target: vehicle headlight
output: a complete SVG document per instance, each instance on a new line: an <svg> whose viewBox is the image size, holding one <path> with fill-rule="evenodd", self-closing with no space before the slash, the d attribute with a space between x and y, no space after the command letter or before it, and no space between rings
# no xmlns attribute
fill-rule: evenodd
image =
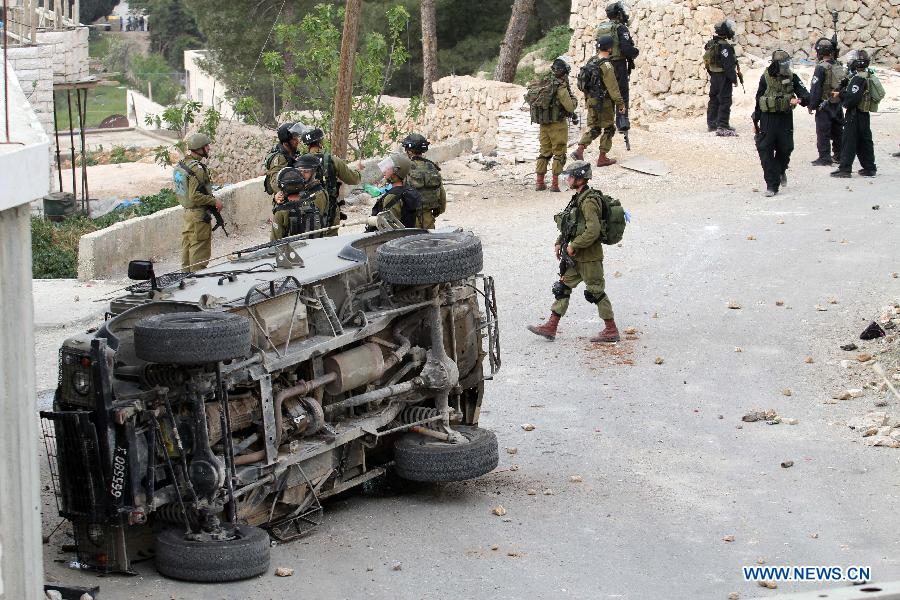
<svg viewBox="0 0 900 600"><path fill-rule="evenodd" d="M90 391L91 384L90 379L90 375L88 371L78 370L72 374L70 380L73 388L79 395L86 396Z"/></svg>

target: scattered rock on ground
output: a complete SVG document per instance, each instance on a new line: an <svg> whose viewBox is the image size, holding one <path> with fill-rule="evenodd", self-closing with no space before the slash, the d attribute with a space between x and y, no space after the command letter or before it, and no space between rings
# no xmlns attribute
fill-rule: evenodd
<svg viewBox="0 0 900 600"><path fill-rule="evenodd" d="M277 567L274 574L279 577L291 577L294 573L294 569L287 567Z"/></svg>
<svg viewBox="0 0 900 600"><path fill-rule="evenodd" d="M522 424L521 427L524 431L532 431L536 428L533 424L527 423L526 424Z"/></svg>
<svg viewBox="0 0 900 600"><path fill-rule="evenodd" d="M786 469L791 467L795 464L792 460L788 460L786 461L782 461L780 465L781 467Z"/></svg>
<svg viewBox="0 0 900 600"><path fill-rule="evenodd" d="M495 515L497 516L501 516L501 517L507 514L507 511L503 505L498 505L493 508L491 512Z"/></svg>

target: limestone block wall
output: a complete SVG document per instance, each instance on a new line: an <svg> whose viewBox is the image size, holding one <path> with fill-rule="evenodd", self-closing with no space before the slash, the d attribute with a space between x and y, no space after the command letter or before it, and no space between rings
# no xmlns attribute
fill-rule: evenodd
<svg viewBox="0 0 900 600"><path fill-rule="evenodd" d="M13 47L8 48L8 63L15 72L23 92L34 111L45 132L49 135L54 134L53 91L54 76L52 46L46 45L37 45L33 46Z"/></svg>
<svg viewBox="0 0 900 600"><path fill-rule="evenodd" d="M892 67L900 60L900 0L638 0L632 5L630 30L641 53L631 78L632 115L636 120L650 121L672 116L683 116L702 112L705 108L708 77L702 63L703 45L711 37L714 24L727 17L735 20L737 33L734 45L743 65L755 58L767 61L773 50L783 48L798 58L814 57L813 45L818 38L832 36L830 9L839 10L838 34L843 53L852 48L865 48L878 63ZM573 0L570 27L574 30L569 53L575 60L575 72L594 53L595 27L605 20L606 0Z"/></svg>
<svg viewBox="0 0 900 600"><path fill-rule="evenodd" d="M53 67L54 83L75 82L87 79L90 75L89 66L88 36L89 32L88 27L76 27L71 29L42 31L37 34L37 43L50 46L53 58Z"/></svg>

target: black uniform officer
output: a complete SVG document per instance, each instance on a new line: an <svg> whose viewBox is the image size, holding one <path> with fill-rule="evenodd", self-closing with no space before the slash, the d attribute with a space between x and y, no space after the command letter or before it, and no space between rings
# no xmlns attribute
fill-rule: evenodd
<svg viewBox="0 0 900 600"><path fill-rule="evenodd" d="M846 72L842 66L835 62L835 53L832 41L822 37L816 44L815 49L819 62L815 69L810 85L810 113L815 108L815 118L818 158L811 163L820 166L829 166L840 160L842 130L844 118L839 98L833 96L832 92L839 89L841 81L846 77Z"/></svg>
<svg viewBox="0 0 900 600"><path fill-rule="evenodd" d="M852 76L847 84L838 94L846 112L842 141L841 159L838 169L830 174L835 177L851 177L852 166L855 158L858 157L862 168L857 173L863 176L874 177L877 171L875 162L873 141L871 129L868 97L865 93L868 85L868 69L870 62L868 54L863 50L854 50L847 57L848 67Z"/></svg>
<svg viewBox="0 0 900 600"><path fill-rule="evenodd" d="M755 138L756 145L760 158L767 187L766 196L773 196L778 193L779 188L787 185L786 173L794 145L793 138L793 118L792 111L797 104L808 106L810 96L797 75L791 71L791 56L783 50L776 50L772 56L772 61L761 77L756 95L756 104L753 116L754 127L757 131Z"/></svg>
<svg viewBox="0 0 900 600"><path fill-rule="evenodd" d="M729 41L735 37L735 23L729 19L715 25L713 38L705 46L704 62L710 77L710 86L707 113L708 131L715 131L720 136L733 136L737 135L730 125L730 116L733 97L732 90L737 84L737 64L733 45Z"/></svg>
<svg viewBox="0 0 900 600"><path fill-rule="evenodd" d="M619 0L606 6L606 13L609 20L598 27L596 34L597 40L603 35L610 35L615 41L610 56L610 61L614 68L617 82L627 110L629 103L629 76L634 67L634 59L638 57L639 51L635 46L629 30L627 26L629 19L624 3Z"/></svg>

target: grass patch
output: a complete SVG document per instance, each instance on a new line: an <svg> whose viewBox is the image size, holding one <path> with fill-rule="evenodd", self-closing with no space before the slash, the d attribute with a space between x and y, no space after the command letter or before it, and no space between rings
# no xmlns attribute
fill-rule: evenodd
<svg viewBox="0 0 900 600"><path fill-rule="evenodd" d="M100 85L87 91L86 127L95 128L107 117L111 115L126 115L126 89L115 86L104 86ZM67 92L58 90L55 94L58 129L61 132L69 130L69 113L67 99ZM72 98L72 117L75 122L75 128L78 128L77 104L74 92Z"/></svg>
<svg viewBox="0 0 900 600"><path fill-rule="evenodd" d="M101 217L94 219L79 215L68 218L62 222L57 223L37 217L31 218L32 248L32 267L33 277L40 279L73 278L77 277L78 246L81 236L110 226L115 223L151 214L178 204L174 192L169 189L163 189L158 194L141 197L141 203L124 209L115 210Z"/></svg>

